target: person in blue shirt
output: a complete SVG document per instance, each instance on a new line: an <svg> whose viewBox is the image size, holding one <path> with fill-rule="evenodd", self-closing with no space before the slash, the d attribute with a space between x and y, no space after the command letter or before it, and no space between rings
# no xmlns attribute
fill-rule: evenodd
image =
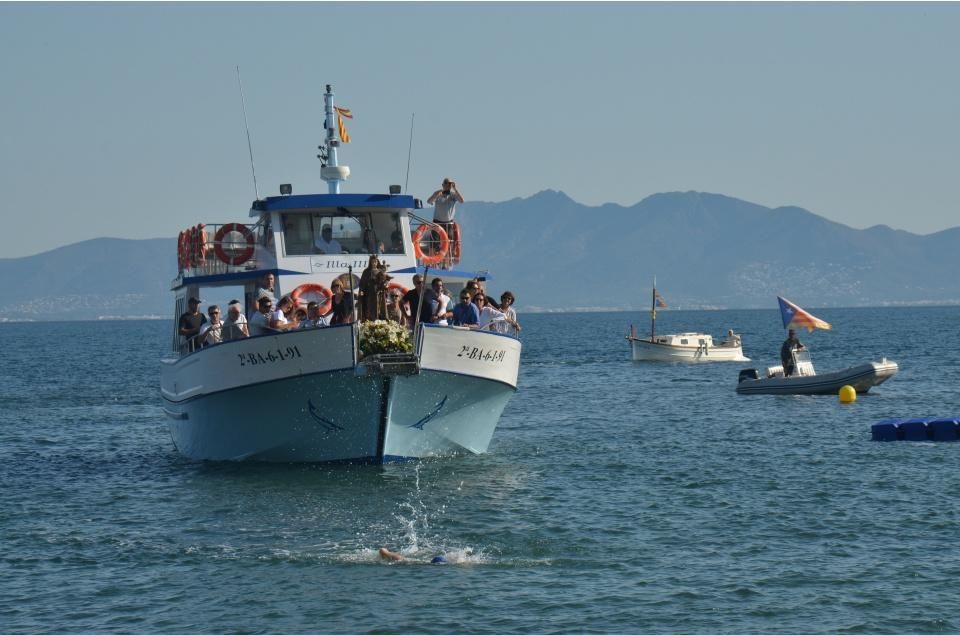
<svg viewBox="0 0 960 635"><path fill-rule="evenodd" d="M465 326L475 328L479 323L479 310L472 300L469 290L465 289L460 294L460 302L452 309L452 324L456 326Z"/></svg>

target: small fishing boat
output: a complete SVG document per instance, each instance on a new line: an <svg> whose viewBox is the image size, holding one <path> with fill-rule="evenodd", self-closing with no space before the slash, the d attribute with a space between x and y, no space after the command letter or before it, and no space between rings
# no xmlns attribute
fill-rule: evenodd
<svg viewBox="0 0 960 635"><path fill-rule="evenodd" d="M782 365L767 367L765 377L761 377L757 369L740 370L736 392L740 394L804 394L808 395L827 394L836 395L841 387L848 385L854 388L857 393L866 393L873 387L881 384L895 375L898 371L897 363L884 358L879 361L869 361L844 369L820 375L816 374L808 351L797 351L793 354L797 374L785 377Z"/></svg>
<svg viewBox="0 0 960 635"><path fill-rule="evenodd" d="M740 370L736 392L740 394L837 394L841 387L849 385L858 393L867 393L872 387L882 384L898 372L898 363L883 358L879 361L866 362L840 370L820 375L816 373L809 352L794 338L792 329L804 326L810 333L815 329L830 330L832 326L782 297L778 297L784 328L790 329L790 338L784 344L782 355L785 362L792 362L792 367L785 370L783 365L770 366L766 370L765 376L761 377L759 371L753 368Z"/></svg>
<svg viewBox="0 0 960 635"><path fill-rule="evenodd" d="M657 308L667 308L666 302L658 292L654 283L652 299L650 338L638 337L635 327L631 326L630 334L625 338L631 343L632 357L633 361L702 362L738 361L751 361L743 355L741 338L731 330L723 341L716 343L711 335L697 332L657 335L655 328L656 312Z"/></svg>

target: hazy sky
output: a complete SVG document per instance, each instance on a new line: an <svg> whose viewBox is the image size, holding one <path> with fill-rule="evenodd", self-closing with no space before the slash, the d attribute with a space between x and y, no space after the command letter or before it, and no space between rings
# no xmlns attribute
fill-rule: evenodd
<svg viewBox="0 0 960 635"><path fill-rule="evenodd" d="M91 237L172 237L187 225L243 220L254 197L235 68L241 69L261 195L277 195L279 183L292 182L295 193L324 192L315 147L321 142L323 84L332 83L339 103L353 110L352 140L340 157L354 172L344 191L381 191L405 179L411 113L416 115L409 192L425 199L445 175L454 176L469 200L503 201L553 187L588 205L614 202L629 206L658 191L697 190L730 195L768 206L797 205L857 229L879 224L924 234L959 225L956 190L960 142L960 4L723 4L424 3L4 4L0 4L0 184L4 198L0 258L29 255Z"/></svg>

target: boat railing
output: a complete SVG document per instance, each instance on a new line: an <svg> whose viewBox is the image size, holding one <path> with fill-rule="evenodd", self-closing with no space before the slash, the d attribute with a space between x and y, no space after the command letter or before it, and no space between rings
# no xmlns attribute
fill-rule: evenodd
<svg viewBox="0 0 960 635"><path fill-rule="evenodd" d="M257 269L273 268L276 263L272 231L259 224L248 226L241 223L222 223L218 224L199 224L180 232L177 245L178 267L180 273L186 276L202 276L232 273Z"/></svg>
<svg viewBox="0 0 960 635"><path fill-rule="evenodd" d="M462 240L459 225L454 222L441 224L410 213L411 227L413 234L414 252L417 257L419 265L427 265L434 269L448 270L460 263L462 251ZM444 249L444 236L446 244Z"/></svg>
<svg viewBox="0 0 960 635"><path fill-rule="evenodd" d="M357 374L366 375L414 375L419 373L420 369L418 356L412 353L379 353L365 356L357 365L356 370Z"/></svg>

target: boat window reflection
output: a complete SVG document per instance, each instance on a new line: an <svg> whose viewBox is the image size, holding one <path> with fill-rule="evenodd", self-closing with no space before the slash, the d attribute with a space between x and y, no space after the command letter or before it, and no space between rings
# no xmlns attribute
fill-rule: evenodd
<svg viewBox="0 0 960 635"><path fill-rule="evenodd" d="M367 254L405 254L405 249L399 214L395 212L353 213L345 214L340 211L325 213L288 213L282 215L285 238L285 255L308 255L327 252L323 245L334 245L342 253ZM324 228L330 229L324 234Z"/></svg>

